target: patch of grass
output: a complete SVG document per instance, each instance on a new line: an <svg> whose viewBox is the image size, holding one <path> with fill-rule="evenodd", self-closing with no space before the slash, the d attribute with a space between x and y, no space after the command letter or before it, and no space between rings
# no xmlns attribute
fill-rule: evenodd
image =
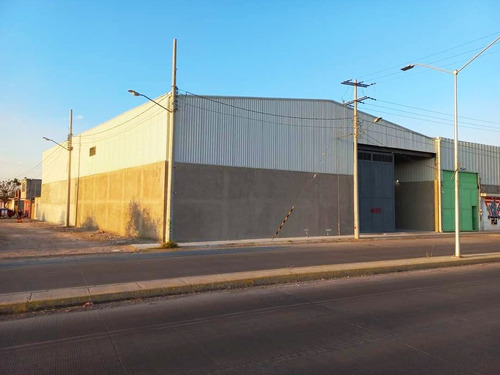
<svg viewBox="0 0 500 375"><path fill-rule="evenodd" d="M167 249L178 248L178 244L176 242L172 241L168 241L160 245L160 248L165 249Z"/></svg>

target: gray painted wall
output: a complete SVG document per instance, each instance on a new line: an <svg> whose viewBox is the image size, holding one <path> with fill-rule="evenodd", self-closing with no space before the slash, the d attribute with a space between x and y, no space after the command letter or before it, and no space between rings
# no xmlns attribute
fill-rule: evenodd
<svg viewBox="0 0 500 375"><path fill-rule="evenodd" d="M396 220L396 230L417 230L434 231L434 219L435 215L434 206L434 181L427 182L402 182L395 184Z"/></svg>
<svg viewBox="0 0 500 375"><path fill-rule="evenodd" d="M331 229L330 235L353 234L352 193L352 176L340 175L320 174L309 184L313 173L230 167L177 163L175 181L174 230L175 241L227 240L261 238L272 238L291 206L295 204L296 208L280 233L279 237L304 237L307 228L309 236L326 236L326 229Z"/></svg>

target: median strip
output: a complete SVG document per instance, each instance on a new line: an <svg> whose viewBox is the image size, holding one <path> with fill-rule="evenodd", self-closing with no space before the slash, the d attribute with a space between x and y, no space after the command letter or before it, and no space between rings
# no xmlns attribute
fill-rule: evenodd
<svg viewBox="0 0 500 375"><path fill-rule="evenodd" d="M296 267L217 274L130 282L124 283L34 291L0 294L0 314L20 313L39 310L83 305L88 302L99 303L130 299L185 294L217 290L238 288L285 283L367 275L444 267L467 265L500 261L500 253L487 253L470 255L460 258L445 256L383 261L378 261L342 264Z"/></svg>

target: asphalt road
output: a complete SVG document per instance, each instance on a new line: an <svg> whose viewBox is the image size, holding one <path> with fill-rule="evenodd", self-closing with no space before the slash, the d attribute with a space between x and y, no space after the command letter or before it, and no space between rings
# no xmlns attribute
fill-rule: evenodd
<svg viewBox="0 0 500 375"><path fill-rule="evenodd" d="M174 298L157 299L133 304L121 303L68 312L5 317L0 322L0 367L2 374L236 374L499 374L500 367L500 264L494 264L413 272L224 292L210 293Z"/></svg>
<svg viewBox="0 0 500 375"><path fill-rule="evenodd" d="M337 264L448 255L452 256L454 252L454 241L452 237L433 236L429 238L413 238L370 240L316 244L303 244L269 247L253 247L222 249L211 249L154 253L139 253L111 254L7 260L0 261L0 293L7 293L81 286L86 286L212 274L329 264ZM462 254L494 252L499 250L497 235L470 235L462 237Z"/></svg>

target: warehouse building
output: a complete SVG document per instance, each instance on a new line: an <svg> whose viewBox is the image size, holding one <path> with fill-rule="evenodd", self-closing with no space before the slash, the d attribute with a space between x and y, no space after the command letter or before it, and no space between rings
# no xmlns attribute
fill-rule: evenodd
<svg viewBox="0 0 500 375"><path fill-rule="evenodd" d="M281 226L279 237L348 235L353 233L353 110L348 106L329 100L258 98L178 95L173 117L161 106L148 102L73 138L73 147L70 216L70 225L98 228L116 233L163 240L168 225L166 221L168 162L168 131L174 117L173 204L172 236L175 241L197 241L272 238ZM383 119L376 122L376 116L358 111L359 209L361 233L376 233L413 230L428 231L454 231L453 140L425 136ZM496 230L500 195L500 147L459 142L461 231ZM39 220L63 223L66 213L68 151L57 146L43 153L42 195L37 212ZM171 109L170 94L154 100Z"/></svg>

